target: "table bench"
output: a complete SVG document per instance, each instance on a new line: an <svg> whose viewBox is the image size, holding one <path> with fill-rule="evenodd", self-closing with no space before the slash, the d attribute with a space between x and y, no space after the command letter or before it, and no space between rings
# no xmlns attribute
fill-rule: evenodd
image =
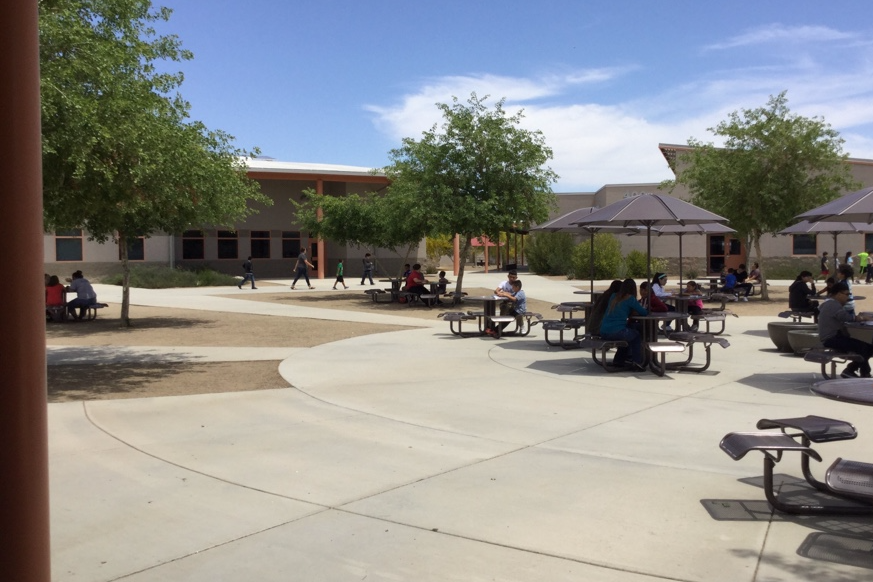
<svg viewBox="0 0 873 582"><path fill-rule="evenodd" d="M868 515L873 513L873 465L837 458L827 470L824 482L817 480L812 474L809 464L809 457L821 462L822 458L818 452L811 448L811 443L823 443L853 439L857 436L856 428L848 422L816 416L794 418L759 420L756 426L760 432L732 432L725 436L719 444L720 448L734 460L741 460L749 451L760 451L764 456L764 489L767 500L775 510L785 513L799 515ZM805 480L818 491L841 502L837 504L817 502L809 502L809 496L803 496L800 504L780 500L773 486L773 470L785 452L797 452L801 454L801 467Z"/></svg>
<svg viewBox="0 0 873 582"><path fill-rule="evenodd" d="M462 330L462 325L464 321L469 321L477 319L477 316L462 312L444 312L437 315L437 317L449 322L450 324L450 332L454 335L461 337L469 337L473 335L479 335L479 333L473 334L465 334ZM455 329L455 325L457 322L457 329Z"/></svg>
<svg viewBox="0 0 873 582"><path fill-rule="evenodd" d="M789 318L795 323L798 323L802 322L803 318L812 318L814 323L817 323L817 317L814 312L810 311L805 311L793 310L789 310L783 311L778 314L778 317L786 319Z"/></svg>
<svg viewBox="0 0 873 582"><path fill-rule="evenodd" d="M704 333L714 335L719 335L725 332L726 319L727 313L723 312L709 312L705 311L702 313L689 315L689 318L694 322L693 325L699 327L702 321L705 325L705 329ZM718 322L722 323L717 331L713 331L711 325Z"/></svg>
<svg viewBox="0 0 873 582"><path fill-rule="evenodd" d="M578 339L576 343L578 348L591 350L593 361L607 372L613 373L628 370L623 366L615 366L607 363L607 353L613 349L624 348L628 346L627 342L619 340L605 340L597 336L585 335ZM600 357L598 358L598 352Z"/></svg>
<svg viewBox="0 0 873 582"><path fill-rule="evenodd" d="M713 334L687 331L681 331L670 334L668 342L648 342L645 347L651 355L649 368L657 375L664 376L668 370L685 371L699 373L708 369L711 364L711 346L716 343L725 349L731 345L726 339L717 337ZM702 344L705 352L705 362L701 365L691 365L694 357L694 348L695 344ZM688 354L686 360L679 362L666 362L667 353L682 353L687 350Z"/></svg>
<svg viewBox="0 0 873 582"><path fill-rule="evenodd" d="M837 365L848 364L848 362L863 363L863 358L861 355L849 352L844 352L829 348L813 348L804 353L804 360L820 364L822 376L827 380L836 378L839 376L836 372ZM828 365L831 371L828 374Z"/></svg>
<svg viewBox="0 0 873 582"><path fill-rule="evenodd" d="M583 335L579 333L579 329L585 325L585 319L568 319L557 320L542 320L540 323L544 330L544 339L549 346L557 347L561 347L565 349L571 349L580 347L577 340ZM550 332L558 332L559 336L559 340L557 343L550 339ZM565 332L573 330L573 339L569 342L565 340Z"/></svg>

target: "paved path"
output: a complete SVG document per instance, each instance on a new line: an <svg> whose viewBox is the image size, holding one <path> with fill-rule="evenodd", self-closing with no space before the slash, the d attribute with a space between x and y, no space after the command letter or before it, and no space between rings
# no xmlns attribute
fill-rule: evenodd
<svg viewBox="0 0 873 582"><path fill-rule="evenodd" d="M873 518L798 519L772 515L762 497L760 454L734 463L718 449L719 439L731 430L752 430L757 419L815 414L850 420L860 429L858 440L817 446L826 461L813 467L819 476L836 456L873 460L873 410L824 400L808 392L817 367L792 356L776 353L766 335L767 317L744 317L728 321L730 349L715 347L713 368L703 374L604 374L583 353L546 347L538 327L528 339L455 338L444 324L345 340L289 353L278 370L295 388L257 392L50 404L53 580L198 581L377 580L660 581L843 581L868 579L873 563ZM267 304L218 298L205 291L135 292L134 303L210 309L262 309ZM525 276L525 288L532 297L553 301L570 299L570 283ZM147 357L223 358L218 352L148 348ZM797 489L798 459L788 458L777 467L783 489ZM466 285L490 287L501 275L471 276ZM76 358L74 351L50 350L51 358ZM236 350L239 358L258 356L247 350Z"/></svg>

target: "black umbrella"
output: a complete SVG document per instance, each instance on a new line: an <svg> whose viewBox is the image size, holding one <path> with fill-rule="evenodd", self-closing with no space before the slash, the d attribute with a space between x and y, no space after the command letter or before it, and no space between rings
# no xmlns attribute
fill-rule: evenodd
<svg viewBox="0 0 873 582"><path fill-rule="evenodd" d="M873 186L858 191L850 193L812 210L800 214L795 218L811 221L844 222L860 222L869 224L873 223Z"/></svg>
<svg viewBox="0 0 873 582"><path fill-rule="evenodd" d="M581 226L604 226L645 227L647 236L647 280L651 280L651 228L661 226L715 223L727 223L727 219L677 198L664 194L642 194L637 196L626 198L609 205L574 223Z"/></svg>

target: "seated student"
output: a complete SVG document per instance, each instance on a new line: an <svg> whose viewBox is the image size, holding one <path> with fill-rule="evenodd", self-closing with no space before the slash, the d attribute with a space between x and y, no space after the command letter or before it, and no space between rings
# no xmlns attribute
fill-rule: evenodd
<svg viewBox="0 0 873 582"><path fill-rule="evenodd" d="M65 287L61 284L57 276L53 275L48 278L45 289L46 295L46 313L47 319L52 320L56 318L54 316L58 310L51 310L48 308L57 308L65 306Z"/></svg>
<svg viewBox="0 0 873 582"><path fill-rule="evenodd" d="M639 287L640 293L640 302L647 310L654 312L666 312L670 311L669 306L662 301L659 296L653 293L650 295L648 291L649 286L647 282L644 281ZM649 300L651 296L651 306Z"/></svg>
<svg viewBox="0 0 873 582"><path fill-rule="evenodd" d="M417 263L412 266L412 267L406 279L405 291L419 295L428 294L429 290L424 286L427 282L425 278L420 271L421 265Z"/></svg>
<svg viewBox="0 0 873 582"><path fill-rule="evenodd" d="M842 282L848 286L849 290L849 297L843 306L845 310L851 313L854 313L855 307L854 297L852 291L852 282L854 279L854 268L847 264L842 264L838 266L835 279L837 283Z"/></svg>
<svg viewBox="0 0 873 582"><path fill-rule="evenodd" d="M762 281L761 273L759 263L755 262L752 270L749 274L747 281L751 283L761 283Z"/></svg>
<svg viewBox="0 0 873 582"><path fill-rule="evenodd" d="M446 271L440 271L439 274L438 285L439 283L438 289L439 293L444 294L447 290L447 285L450 283L446 277Z"/></svg>
<svg viewBox="0 0 873 582"><path fill-rule="evenodd" d="M401 277L404 279L407 279L411 273L411 271L410 264L404 264L404 270Z"/></svg>
<svg viewBox="0 0 873 582"><path fill-rule="evenodd" d="M701 298L698 298L687 301L687 310L690 315L701 315L703 312L703 302ZM694 281L688 281L686 284L685 293L689 295L700 295L700 288L698 283ZM694 332L698 331L698 325L696 322L687 328Z"/></svg>
<svg viewBox="0 0 873 582"><path fill-rule="evenodd" d="M827 297L831 295L831 290L833 286L836 282L834 277L828 277L825 282L826 287L816 293L816 296L820 296L824 295Z"/></svg>
<svg viewBox="0 0 873 582"><path fill-rule="evenodd" d="M841 351L857 353L863 357L863 363L850 362L841 374L843 378L858 377L859 369L862 378L871 378L871 368L868 360L873 354L873 344L856 339L849 336L844 324L851 321L865 321L869 317L862 315L855 315L845 309L845 304L849 301L850 293L848 285L844 282L836 282L832 288L831 296L821 305L818 318L818 331L820 340L825 347Z"/></svg>
<svg viewBox="0 0 873 582"><path fill-rule="evenodd" d="M809 298L817 294L815 288L813 281L812 273L808 271L802 271L795 280L789 287L789 308L793 311L806 312L810 312L818 315L819 311L818 302Z"/></svg>
<svg viewBox="0 0 873 582"><path fill-rule="evenodd" d="M665 287L668 279L666 273L656 273L652 280L651 285L652 295L660 300L660 298L672 296L672 293L668 292ZM661 331L667 336L674 331L669 323L665 322ZM666 305L662 301L658 301L665 307L665 311L676 311L675 305ZM646 300L648 293L643 295L641 291L642 300ZM655 304L651 310L654 311L660 311ZM647 304L645 308L650 308ZM642 284L640 288L642 289Z"/></svg>
<svg viewBox="0 0 873 582"><path fill-rule="evenodd" d="M735 288L738 292L743 291L742 301L747 301L753 287L751 283L747 282L749 275L746 270L746 264L741 264L735 272L737 282Z"/></svg>
<svg viewBox="0 0 873 582"><path fill-rule="evenodd" d="M510 306L507 311L509 315L517 317L526 313L526 297L525 293L522 289L522 284L520 280L516 279L512 281L512 292L508 293L504 291L498 292L498 295L507 298ZM497 332L494 329L490 328L485 330L488 335L493 335ZM508 323L503 322L498 324L501 330L505 329Z"/></svg>
<svg viewBox="0 0 873 582"><path fill-rule="evenodd" d="M642 350L642 341L640 332L635 324L628 319L632 312L642 315L647 315L648 311L637 301L637 287L634 279L626 279L621 285L620 290L612 296L600 327L600 335L603 339L627 342L628 348L618 348L612 365L624 365L629 351L631 366L638 370L644 370L644 356Z"/></svg>
<svg viewBox="0 0 873 582"><path fill-rule="evenodd" d="M608 289L598 297L591 308L586 323L586 333L592 336L599 336L601 323L609 303L612 296L619 291L622 284L621 280L613 280Z"/></svg>
<svg viewBox="0 0 873 582"><path fill-rule="evenodd" d="M97 299L96 293L89 281L85 279L81 270L77 270L68 281L71 284L65 290L69 292L75 292L77 296L66 304L69 312L69 317L80 320L84 317L87 306L88 307L97 303ZM76 318L75 311L77 307L79 310L79 314Z"/></svg>
<svg viewBox="0 0 873 582"><path fill-rule="evenodd" d="M737 291L736 292L737 278L735 273L735 269L731 268L727 268L727 273L724 277L724 286L718 291L734 296L734 299L736 299Z"/></svg>

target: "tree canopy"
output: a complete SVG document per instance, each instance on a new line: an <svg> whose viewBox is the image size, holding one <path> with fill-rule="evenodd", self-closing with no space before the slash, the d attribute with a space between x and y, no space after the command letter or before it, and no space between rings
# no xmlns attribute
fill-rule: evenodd
<svg viewBox="0 0 873 582"><path fill-rule="evenodd" d="M128 322L127 238L161 231L171 233L207 225L229 225L251 213L250 200L270 204L255 182L247 179L243 159L249 153L234 147L232 136L220 131L209 131L201 122L189 120L189 104L176 92L183 79L181 73L159 72L159 65L193 58L175 35L158 35L152 25L170 18L169 8L153 8L150 0L39 0L39 13L43 149L44 212L46 230L80 228L87 231L91 239L103 242L111 239L120 242L125 274L122 320Z"/></svg>
<svg viewBox="0 0 873 582"><path fill-rule="evenodd" d="M487 97L481 98L473 93L465 106L455 97L452 104L437 104L443 115L443 123L424 132L421 139L404 138L400 147L389 152L392 163L382 170L391 182L385 193L339 198L309 196L297 206L298 220L302 226L320 236L343 242L392 248L416 243L426 236L462 234L465 240L456 290L461 291L465 258L474 238L484 234L496 239L500 231L544 221L556 204L551 185L558 177L545 163L553 157L541 132L521 128L522 111L508 116L500 100L491 110L485 105ZM318 218L317 210L321 206L324 218Z"/></svg>
<svg viewBox="0 0 873 582"><path fill-rule="evenodd" d="M786 93L771 97L765 107L732 112L727 119L708 131L725 139L722 148L690 138L691 151L679 156L676 183L686 184L690 192L692 202L729 219L730 225L743 238L754 245L758 262L765 264L760 249L760 237L765 234L774 234L792 224L796 215L831 200L846 190L860 186L852 179L846 153L842 151L843 141L835 130L820 117L809 118L790 113Z"/></svg>

